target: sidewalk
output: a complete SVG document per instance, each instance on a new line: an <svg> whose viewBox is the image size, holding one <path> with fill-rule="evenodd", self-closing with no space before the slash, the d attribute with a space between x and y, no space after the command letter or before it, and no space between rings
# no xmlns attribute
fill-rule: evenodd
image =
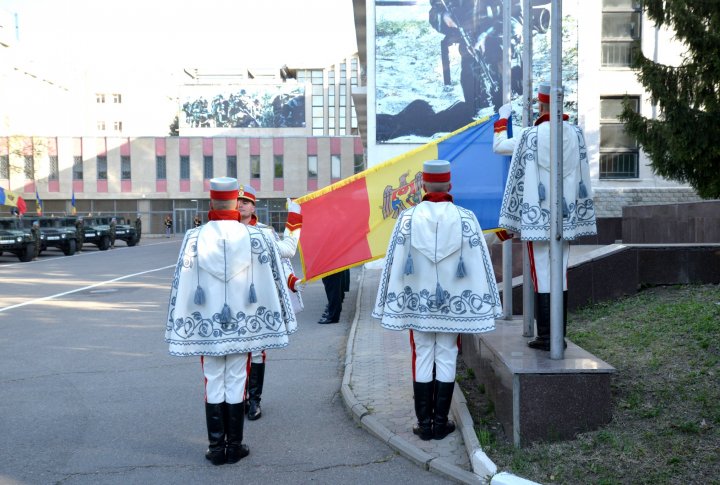
<svg viewBox="0 0 720 485"><path fill-rule="evenodd" d="M381 270L364 267L360 273L356 311L348 339L342 393L346 405L358 422L371 433L407 458L425 468L462 483L486 483L481 476L474 473L470 458L475 450L480 450L462 392L456 385L451 412L459 428L443 440L422 441L411 432L416 421L412 389L411 360L408 332L384 330L371 315L374 304Z"/></svg>
<svg viewBox="0 0 720 485"><path fill-rule="evenodd" d="M492 477L492 485L535 483L507 473L498 473L495 465L482 450L475 433L472 418L468 410L464 396L457 385L454 392L451 413L458 429L442 440L422 441L411 432L416 421L412 389L411 358L408 332L383 330L378 320L371 315L375 301L381 269L380 264L370 263L361 269L357 297L356 311L349 334L346 352L345 371L341 390L344 401L354 418L367 430L399 453L422 467L461 483L489 483ZM603 252L603 246L578 245L570 249L570 267Z"/></svg>

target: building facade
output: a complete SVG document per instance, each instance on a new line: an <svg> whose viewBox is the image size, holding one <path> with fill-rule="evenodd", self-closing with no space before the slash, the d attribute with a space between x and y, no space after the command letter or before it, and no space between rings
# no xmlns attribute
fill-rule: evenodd
<svg viewBox="0 0 720 485"><path fill-rule="evenodd" d="M576 29L577 85L577 120L585 132L597 213L599 217L620 217L624 206L696 201L701 200L690 186L654 175L649 160L635 140L624 133L622 123L617 119L623 99L628 96L642 114L650 119L661 116L631 68L631 44L640 39L644 54L657 62L677 66L681 61L682 47L666 29L656 27L643 13L638 0L564 0L563 7L569 5L576 13L576 24L563 25L567 29ZM353 0L357 41L365 82L354 90L355 103L363 121L361 128L366 145L369 166L375 165L416 148L417 143L378 143L375 123L379 102L376 76L379 62L377 58L379 9L392 5L399 9L419 8L416 2L381 2L374 0ZM414 79L407 79L408 89L413 89ZM439 64L440 48L438 43L437 54ZM545 8L551 2L540 2ZM425 11L431 7L429 1ZM442 83L442 71L439 76Z"/></svg>
<svg viewBox="0 0 720 485"><path fill-rule="evenodd" d="M296 198L365 169L366 161L350 90L359 83L358 55L350 55L331 65L318 67L239 68L214 70L188 68L164 83L126 83L101 74L64 76L65 70L34 63L12 35L0 42L0 144L0 186L24 197L30 213L41 203L45 215L114 213L134 219L139 213L144 219L144 232L164 233L163 219L171 214L177 233L190 228L196 212L206 221L210 178L230 175L256 188L258 198L257 211L261 221L282 229L286 216L286 198ZM188 122L189 112L183 111L184 95L202 90L217 93L236 90L255 123L222 124L216 95L202 123ZM296 122L291 124L281 110L288 108L287 97L272 95L275 90L301 92L294 100ZM273 109L267 125L262 123L254 110L262 103ZM9 32L14 17L5 15L0 20ZM10 213L10 207L0 208L0 212Z"/></svg>

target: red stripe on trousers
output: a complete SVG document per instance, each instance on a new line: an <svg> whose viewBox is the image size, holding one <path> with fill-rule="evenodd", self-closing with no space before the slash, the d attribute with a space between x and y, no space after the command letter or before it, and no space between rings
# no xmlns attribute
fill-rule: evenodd
<svg viewBox="0 0 720 485"><path fill-rule="evenodd" d="M201 364L201 369L203 370L204 384L204 400L206 404L207 402L207 393L206 389L207 385L207 378L205 377L204 370L204 356L201 356L200 362Z"/></svg>
<svg viewBox="0 0 720 485"><path fill-rule="evenodd" d="M409 332L411 351L411 355L412 363L411 361L412 370L412 374L413 382L415 382L416 372L416 353L413 332L412 328Z"/></svg>
<svg viewBox="0 0 720 485"><path fill-rule="evenodd" d="M533 284L534 288L534 292L537 293L538 291L537 276L534 257L533 245L532 241L528 241L527 244L529 259L531 270L531 277Z"/></svg>
<svg viewBox="0 0 720 485"><path fill-rule="evenodd" d="M249 378L251 370L252 356L251 352L247 354L246 373L246 380L245 387L243 393L243 403L246 399L248 386L249 384ZM264 350L263 353L264 355Z"/></svg>

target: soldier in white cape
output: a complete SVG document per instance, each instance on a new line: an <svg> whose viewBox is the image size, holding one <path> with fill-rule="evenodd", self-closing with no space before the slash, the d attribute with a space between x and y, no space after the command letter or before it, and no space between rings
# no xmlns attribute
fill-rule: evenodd
<svg viewBox="0 0 720 485"><path fill-rule="evenodd" d="M399 215L389 243L373 314L387 330L410 330L415 410L418 422L412 431L423 440L442 439L455 429L455 425L448 417L454 386L458 349L459 333L480 333L495 330L495 319L503 314L492 264L482 230L474 213L452 203L449 161L433 160L423 163L423 187L426 193L421 203L404 211Z"/></svg>
<svg viewBox="0 0 720 485"><path fill-rule="evenodd" d="M282 239L281 239L272 226L260 223L255 213L256 203L256 190L250 185L240 185L238 195L238 207L241 223L262 230L269 240L273 242L280 258L283 279L290 298L293 309L296 314L304 309L301 293L296 285L299 280L295 275L290 259L295 255L301 232L302 224L301 206L288 198L288 217ZM248 380L248 398L246 402L246 412L249 420L258 420L262 415L261 401L264 385L266 365L266 352L263 348L252 352L250 370Z"/></svg>
<svg viewBox="0 0 720 485"><path fill-rule="evenodd" d="M532 127L523 129L517 137L508 137L507 131L511 125L509 104L499 109L500 119L496 122L493 148L496 153L512 155L510 166L499 217L499 226L511 233L518 234L527 245L532 269L531 273L535 295L535 314L538 337L528 342L529 347L540 350L550 351L550 166L550 85L542 82L538 88L539 117ZM568 122L568 116L563 114L562 179L563 203L562 212L563 300L563 336L566 332L567 316L567 271L570 247L569 241L585 236L597 234L596 221L585 138L581 128Z"/></svg>
<svg viewBox="0 0 720 485"><path fill-rule="evenodd" d="M200 356L205 380L206 418L209 446L205 457L215 465L236 462L249 454L248 446L243 444L244 404L250 353L268 348L282 348L288 345L288 335L294 332L297 326L275 244L260 230L240 223L237 209L238 184L235 178L222 177L211 180L209 222L186 232L181 248L172 284L165 334L171 356Z"/></svg>

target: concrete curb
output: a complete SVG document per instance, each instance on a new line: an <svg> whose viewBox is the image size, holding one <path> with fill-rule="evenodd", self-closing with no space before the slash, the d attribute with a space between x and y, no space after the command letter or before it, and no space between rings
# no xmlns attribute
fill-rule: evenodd
<svg viewBox="0 0 720 485"><path fill-rule="evenodd" d="M361 301L365 270L363 266L360 276L356 301L355 313L347 340L344 375L341 386L341 394L344 402L354 419L358 423L369 432L395 450L401 455L417 464L423 468L445 476L461 483L472 484L478 484L489 483L489 479L494 473L489 473L493 464L479 447L479 443L474 431L472 419L467 407L465 399L457 385L454 392L451 411L456 419L466 445L474 473L432 456L388 429L360 403L351 388L351 380L353 365L353 354L356 332L360 314L359 310ZM478 450L488 462L475 458Z"/></svg>

